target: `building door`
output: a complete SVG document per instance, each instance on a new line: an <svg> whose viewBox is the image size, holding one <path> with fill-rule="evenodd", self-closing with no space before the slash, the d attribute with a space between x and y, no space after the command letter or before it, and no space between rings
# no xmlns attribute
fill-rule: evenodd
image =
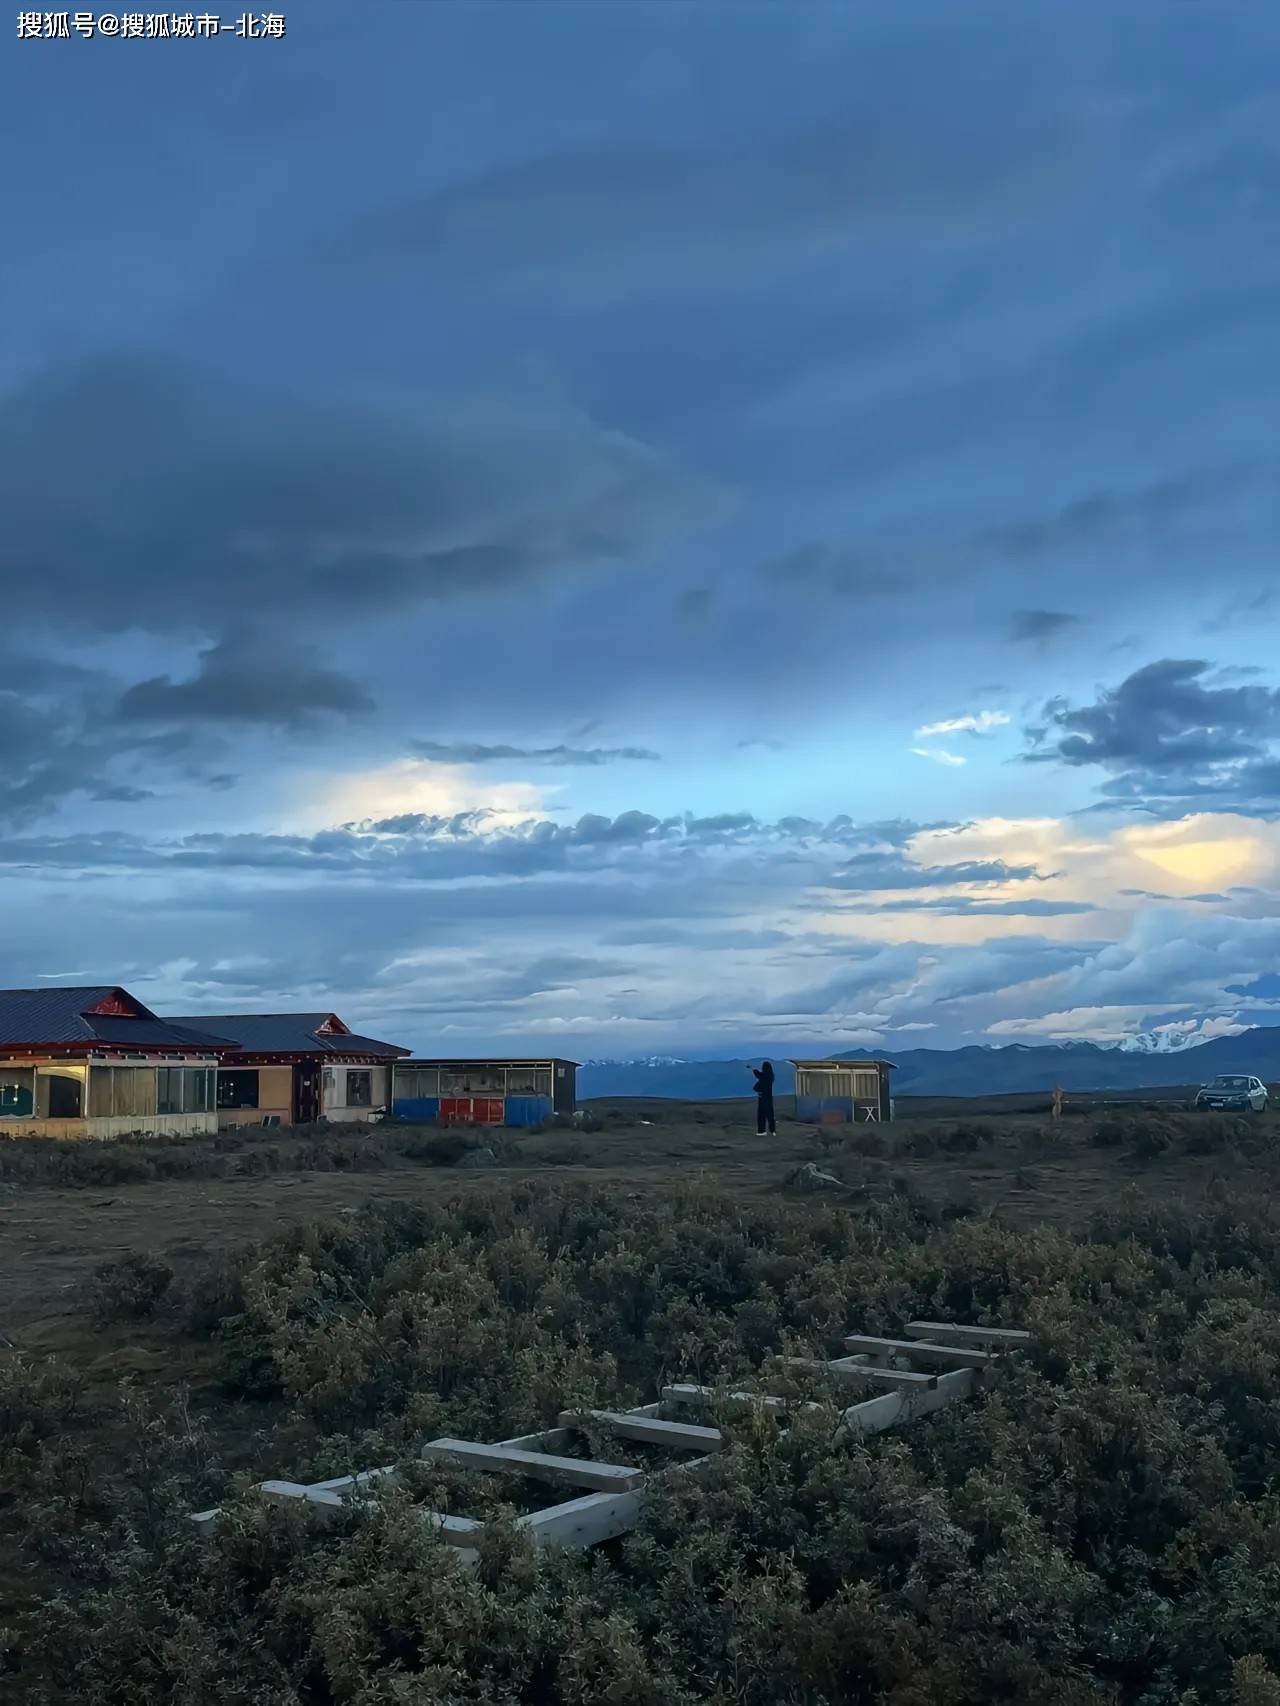
<svg viewBox="0 0 1280 1706"><path fill-rule="evenodd" d="M306 1124L316 1122L321 1116L320 1082L320 1068L318 1063L304 1063L296 1066L294 1073L294 1118L296 1124Z"/></svg>

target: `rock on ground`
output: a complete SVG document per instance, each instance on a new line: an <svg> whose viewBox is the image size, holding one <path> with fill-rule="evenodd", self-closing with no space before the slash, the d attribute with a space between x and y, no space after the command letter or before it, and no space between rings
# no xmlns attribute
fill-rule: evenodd
<svg viewBox="0 0 1280 1706"><path fill-rule="evenodd" d="M498 1158L493 1149L485 1146L465 1152L457 1162L458 1167L477 1168L492 1168L500 1165Z"/></svg>
<svg viewBox="0 0 1280 1706"><path fill-rule="evenodd" d="M803 1192L811 1192L847 1189L843 1182L830 1173L819 1169L814 1162L807 1162L788 1175L784 1182L785 1189Z"/></svg>

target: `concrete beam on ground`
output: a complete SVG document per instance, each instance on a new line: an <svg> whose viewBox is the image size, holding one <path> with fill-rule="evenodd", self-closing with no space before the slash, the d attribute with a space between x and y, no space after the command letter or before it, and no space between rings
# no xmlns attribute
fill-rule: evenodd
<svg viewBox="0 0 1280 1706"><path fill-rule="evenodd" d="M818 1409L823 1407L811 1401L793 1400L773 1395L738 1390L726 1391L714 1387L690 1383L677 1383L662 1387L663 1397L666 1402L694 1406L724 1404L736 1409L756 1409L775 1414L808 1409Z"/></svg>
<svg viewBox="0 0 1280 1706"><path fill-rule="evenodd" d="M641 1495L637 1490L619 1493L598 1493L581 1497L520 1518L517 1525L527 1530L538 1546L557 1545L586 1548L617 1537L635 1527L641 1508Z"/></svg>
<svg viewBox="0 0 1280 1706"><path fill-rule="evenodd" d="M903 1388L922 1389L935 1386L938 1376L928 1373L877 1367L861 1358L837 1359L825 1362L817 1359L793 1357L777 1358L778 1366L816 1375L828 1373L842 1379L856 1379L864 1382Z"/></svg>
<svg viewBox="0 0 1280 1706"><path fill-rule="evenodd" d="M681 1449L715 1451L722 1447L724 1439L719 1429L692 1424L663 1420L653 1415L601 1410L563 1411L558 1418L563 1427L577 1428L586 1420L592 1420L622 1438Z"/></svg>
<svg viewBox="0 0 1280 1706"><path fill-rule="evenodd" d="M906 1324L904 1331L910 1339L945 1342L951 1340L996 1350L1013 1349L1034 1343L1034 1334L1021 1330L970 1326L934 1321L913 1321Z"/></svg>
<svg viewBox="0 0 1280 1706"><path fill-rule="evenodd" d="M341 1494L345 1491L353 1491L361 1489L373 1483L384 1482L394 1483L398 1478L398 1468L394 1465L309 1484L313 1490L329 1491Z"/></svg>
<svg viewBox="0 0 1280 1706"><path fill-rule="evenodd" d="M978 1367L993 1360L990 1352L967 1346L934 1344L919 1340L880 1338L867 1335L850 1335L845 1338L845 1344L851 1351L868 1353L873 1356L914 1358L951 1368L966 1366Z"/></svg>
<svg viewBox="0 0 1280 1706"><path fill-rule="evenodd" d="M258 1485L255 1490L263 1497L269 1499L302 1501L324 1510L339 1511L344 1507L344 1501L338 1493L322 1487L279 1480L268 1480Z"/></svg>
<svg viewBox="0 0 1280 1706"><path fill-rule="evenodd" d="M446 1462L483 1472L519 1474L535 1479L593 1488L598 1491L621 1492L639 1486L644 1480L644 1471L637 1467L580 1460L539 1451L530 1451L501 1445L442 1438L422 1446L423 1459Z"/></svg>
<svg viewBox="0 0 1280 1706"><path fill-rule="evenodd" d="M939 1375L933 1387L890 1392L845 1409L843 1424L860 1433L875 1433L910 1422L971 1394L977 1388L978 1376L976 1370L966 1368Z"/></svg>

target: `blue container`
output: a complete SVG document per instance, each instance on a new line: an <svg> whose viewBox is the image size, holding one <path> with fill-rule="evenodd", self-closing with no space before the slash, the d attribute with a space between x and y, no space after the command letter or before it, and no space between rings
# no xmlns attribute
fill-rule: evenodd
<svg viewBox="0 0 1280 1706"><path fill-rule="evenodd" d="M432 1124L437 1121L440 1109L440 1098L395 1098L392 1103L392 1116L394 1120L407 1123L424 1124Z"/></svg>
<svg viewBox="0 0 1280 1706"><path fill-rule="evenodd" d="M505 1125L509 1127L527 1127L546 1122L550 1119L553 1111L551 1097L534 1095L521 1096L507 1095Z"/></svg>

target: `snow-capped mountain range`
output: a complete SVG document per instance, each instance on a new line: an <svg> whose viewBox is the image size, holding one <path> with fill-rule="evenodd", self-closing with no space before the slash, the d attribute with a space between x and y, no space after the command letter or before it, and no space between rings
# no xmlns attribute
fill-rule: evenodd
<svg viewBox="0 0 1280 1706"><path fill-rule="evenodd" d="M883 1047L837 1054L819 1047L765 1046L731 1059L699 1060L652 1057L642 1061L592 1061L577 1076L580 1097L648 1097L703 1100L748 1096L752 1089L751 1066L765 1056L775 1061L777 1093L787 1095L795 1086L787 1057L888 1058L897 1064L892 1083L897 1096L967 1096L1048 1091L1057 1086L1070 1091L1196 1086L1220 1072L1248 1072L1280 1082L1280 1027L1259 1026L1205 1040L1202 1033L1163 1028L1107 1045L1084 1041L971 1046L950 1050L889 1050Z"/></svg>

